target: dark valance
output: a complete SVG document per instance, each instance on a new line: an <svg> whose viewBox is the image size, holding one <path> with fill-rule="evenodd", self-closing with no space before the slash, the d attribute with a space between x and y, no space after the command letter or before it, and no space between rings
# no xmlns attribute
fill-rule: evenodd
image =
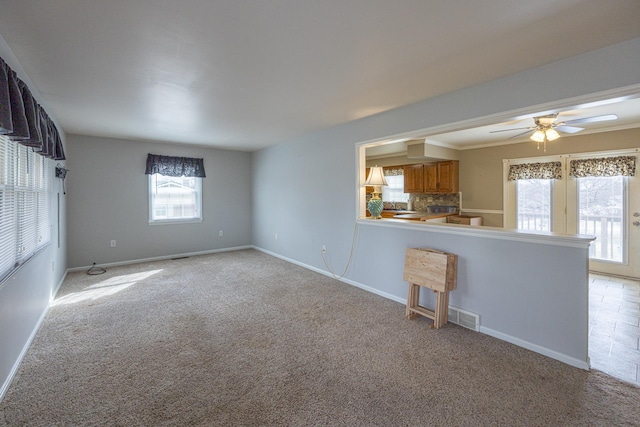
<svg viewBox="0 0 640 427"><path fill-rule="evenodd" d="M0 57L0 135L6 135L11 140L32 148L36 152L46 157L58 160L65 160L65 155L60 137L56 127L42 107L34 99L31 92L25 83L17 77L16 73Z"/></svg>
<svg viewBox="0 0 640 427"><path fill-rule="evenodd" d="M166 176L179 177L206 177L202 158L175 157L171 156L165 156L152 154L148 154L145 173L146 175L154 174L158 174Z"/></svg>
<svg viewBox="0 0 640 427"><path fill-rule="evenodd" d="M545 163L528 163L512 165L509 167L508 181L531 179L561 179L562 175L562 167L561 162L547 162Z"/></svg>
<svg viewBox="0 0 640 427"><path fill-rule="evenodd" d="M636 156L618 156L620 157L598 158L571 160L569 176L576 178L587 177L620 176L635 176L636 172Z"/></svg>

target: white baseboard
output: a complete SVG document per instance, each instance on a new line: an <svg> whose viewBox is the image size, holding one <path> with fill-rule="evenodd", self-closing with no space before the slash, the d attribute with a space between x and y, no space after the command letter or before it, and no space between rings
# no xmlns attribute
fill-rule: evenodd
<svg viewBox="0 0 640 427"><path fill-rule="evenodd" d="M362 289L375 294L402 304L406 306L406 299L381 291L377 289L352 280L343 278L337 278L331 273L326 271L297 261L272 252L256 246L252 247L259 251L291 263L335 279L348 284Z"/></svg>
<svg viewBox="0 0 640 427"><path fill-rule="evenodd" d="M29 349L32 342L35 337L49 310L49 306L48 305L41 315L24 345L20 353L14 363L11 369L4 382L0 388L0 401L1 403L21 364L24 357Z"/></svg>
<svg viewBox="0 0 640 427"><path fill-rule="evenodd" d="M582 369L589 370L590 366L589 360L583 361L555 351L491 329L480 326L480 332L493 337L543 355L575 367ZM405 305L406 305L406 299L381 291L377 289L349 279L339 279L335 279L343 282ZM329 277L335 278L331 273L272 252L253 245L254 249L275 257L284 260Z"/></svg>
<svg viewBox="0 0 640 427"><path fill-rule="evenodd" d="M53 290L51 294L49 304L53 303L52 302L55 298L57 294L68 274L70 270L68 269L67 269L58 283Z"/></svg>
<svg viewBox="0 0 640 427"><path fill-rule="evenodd" d="M586 370L590 370L590 365L588 357L585 361L572 357L526 341L494 330L486 327L480 326L480 332L493 337L532 351L562 362L575 367Z"/></svg>
<svg viewBox="0 0 640 427"><path fill-rule="evenodd" d="M241 246L226 248L202 251L168 255L155 257L131 260L102 264L98 267L110 267L126 265L149 262L178 258L218 253L255 248L249 244L245 246ZM93 266L83 266L81 267L76 267L68 269L67 272L74 272L87 270Z"/></svg>

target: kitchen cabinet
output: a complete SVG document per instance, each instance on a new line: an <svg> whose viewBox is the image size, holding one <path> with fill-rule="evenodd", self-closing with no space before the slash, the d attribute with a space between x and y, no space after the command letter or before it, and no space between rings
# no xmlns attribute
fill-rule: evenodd
<svg viewBox="0 0 640 427"><path fill-rule="evenodd" d="M459 191L459 165L458 161L443 161L424 165L424 193L455 193Z"/></svg>
<svg viewBox="0 0 640 427"><path fill-rule="evenodd" d="M434 163L413 165L407 165L404 167L405 187L404 189L405 193L457 193L459 190L459 161L452 160Z"/></svg>
<svg viewBox="0 0 640 427"><path fill-rule="evenodd" d="M429 219L425 220L425 223L446 223L447 221L447 217L439 217L437 218Z"/></svg>
<svg viewBox="0 0 640 427"><path fill-rule="evenodd" d="M447 223L460 224L478 226L482 226L482 217L478 217L459 215L452 215L447 217Z"/></svg>
<svg viewBox="0 0 640 427"><path fill-rule="evenodd" d="M423 177L424 173L424 165L420 164L414 165L408 165L404 166L404 193L422 193L424 189L423 185L424 179Z"/></svg>

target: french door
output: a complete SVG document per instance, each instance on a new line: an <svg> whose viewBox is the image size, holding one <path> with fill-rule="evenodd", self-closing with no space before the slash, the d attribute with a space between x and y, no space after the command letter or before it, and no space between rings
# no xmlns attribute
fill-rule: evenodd
<svg viewBox="0 0 640 427"><path fill-rule="evenodd" d="M505 161L504 224L506 228L513 228L525 231L547 231L559 233L595 235L597 239L590 245L590 270L594 272L640 278L640 178L636 176L596 176L570 177L570 162L578 158L611 156L611 153L591 153L587 155L575 155L550 158L522 159ZM509 164L531 164L551 161L561 162L562 174L561 179L525 179L507 180Z"/></svg>
<svg viewBox="0 0 640 427"><path fill-rule="evenodd" d="M640 178L636 176L614 176L612 177L586 177L567 180L567 223L569 233L595 235L597 239L590 245L590 270L601 273L640 278Z"/></svg>

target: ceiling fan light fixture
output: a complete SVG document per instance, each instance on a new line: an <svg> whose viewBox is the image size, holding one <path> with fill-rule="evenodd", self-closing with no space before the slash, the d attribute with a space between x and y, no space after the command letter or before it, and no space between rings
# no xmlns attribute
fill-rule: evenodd
<svg viewBox="0 0 640 427"><path fill-rule="evenodd" d="M554 129L550 128L545 130L546 139L549 141L553 141L559 138L560 138L560 134Z"/></svg>
<svg viewBox="0 0 640 427"><path fill-rule="evenodd" d="M553 114L555 115L540 116L536 118L535 119L536 122L541 125L546 126L550 126L556 121L557 115L558 114Z"/></svg>
<svg viewBox="0 0 640 427"><path fill-rule="evenodd" d="M536 142L543 142L545 139L545 132L541 130L536 130L530 137L530 139Z"/></svg>

